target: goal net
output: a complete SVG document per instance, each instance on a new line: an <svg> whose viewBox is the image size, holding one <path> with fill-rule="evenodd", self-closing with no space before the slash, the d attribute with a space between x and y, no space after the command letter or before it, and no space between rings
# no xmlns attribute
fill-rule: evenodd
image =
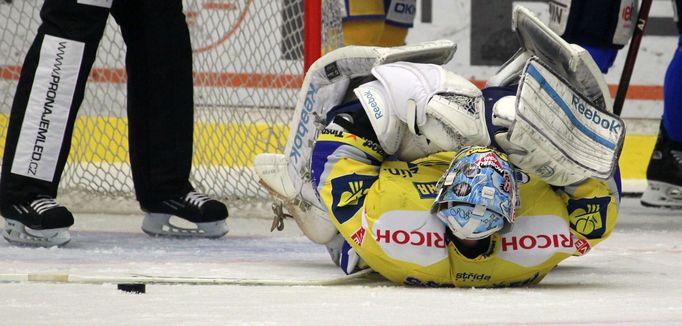
<svg viewBox="0 0 682 326"><path fill-rule="evenodd" d="M190 182L199 190L233 204L265 201L266 194L257 183L252 168L253 157L258 153L283 151L288 133L288 127L304 73L304 54L308 50L305 39L318 38L312 53L329 51L342 45L341 19L337 1L330 0L221 0L182 0L191 36L193 51L195 114L193 169ZM126 76L124 67L125 47L118 28L113 19L109 19L86 89L86 94L77 119L69 159L60 183L59 198L63 202L66 197L71 209L88 211L93 197L98 198L97 210L102 207L100 199L132 201L134 194L128 155L126 109ZM0 137L3 150L12 102L23 60L40 23L39 12L42 1L22 0L0 0ZM307 27L304 34L304 20L322 28Z"/></svg>

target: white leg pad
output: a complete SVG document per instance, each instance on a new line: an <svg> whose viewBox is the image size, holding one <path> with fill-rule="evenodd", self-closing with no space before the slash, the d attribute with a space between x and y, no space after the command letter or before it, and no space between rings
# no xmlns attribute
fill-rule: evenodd
<svg viewBox="0 0 682 326"><path fill-rule="evenodd" d="M313 242L319 244L325 244L332 240L332 239L338 232L336 228L331 221L326 211L313 205L308 202L298 198L297 199L286 204L284 206L293 217L297 225L301 229L305 236Z"/></svg>

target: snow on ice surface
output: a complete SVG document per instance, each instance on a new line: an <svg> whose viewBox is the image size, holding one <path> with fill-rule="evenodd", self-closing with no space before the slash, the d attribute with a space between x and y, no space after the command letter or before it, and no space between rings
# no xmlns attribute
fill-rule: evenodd
<svg viewBox="0 0 682 326"><path fill-rule="evenodd" d="M332 286L147 285L147 293L137 295L118 291L115 284L0 283L0 325L7 325L264 325L458 325L527 325L682 325L682 211L659 210L640 207L637 198L625 198L617 227L611 237L584 257L574 257L564 262L539 285L529 288L503 289L433 289L396 286L374 278L368 284ZM12 247L0 239L0 274L55 273L87 275L110 275L145 274L180 276L291 280L319 280L341 277L341 273L331 262L324 248L308 241L298 232L294 223L289 220L284 232L269 233L270 220L238 217L231 218L231 231L227 238L216 240L179 240L150 238L140 231L141 216L87 215L76 215L72 242L64 248L37 249Z"/></svg>

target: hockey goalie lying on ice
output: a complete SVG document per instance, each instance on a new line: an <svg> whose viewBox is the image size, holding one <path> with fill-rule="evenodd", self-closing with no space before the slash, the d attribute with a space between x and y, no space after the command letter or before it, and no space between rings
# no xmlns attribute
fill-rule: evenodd
<svg viewBox="0 0 682 326"><path fill-rule="evenodd" d="M585 50L562 41L522 7L514 11L514 28L524 47L480 90L461 76L442 68L455 51L454 43L440 41L396 48L347 47L328 54L313 65L305 79L285 154L259 154L254 165L263 183L312 241L326 245L335 263L348 274L368 267L394 282L412 285L474 287L536 285L563 259L584 254L610 235L616 222L619 199L616 166L624 135L624 123L608 111L612 103L602 76Z"/></svg>

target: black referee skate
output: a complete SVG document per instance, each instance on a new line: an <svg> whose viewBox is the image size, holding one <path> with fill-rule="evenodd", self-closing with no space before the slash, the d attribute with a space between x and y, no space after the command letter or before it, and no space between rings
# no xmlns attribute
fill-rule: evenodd
<svg viewBox="0 0 682 326"><path fill-rule="evenodd" d="M5 219L5 226L2 232L3 237L11 244L47 247L65 245L71 238L68 229L75 222L72 213L66 208L60 205L51 197L41 196L36 199L26 203L3 204L0 212Z"/></svg>
<svg viewBox="0 0 682 326"><path fill-rule="evenodd" d="M183 196L158 202L149 202L141 203L141 208L146 214L142 226L142 230L146 233L153 236L190 237L209 238L216 238L224 236L229 230L226 221L228 214L226 206L222 203L203 194L193 191L191 191ZM194 227L186 227L171 223L171 216L182 218L184 223L190 222Z"/></svg>
<svg viewBox="0 0 682 326"><path fill-rule="evenodd" d="M658 138L647 169L647 173L648 185L641 199L642 205L652 207L682 208L682 143L675 142L669 138L664 128L661 127Z"/></svg>

